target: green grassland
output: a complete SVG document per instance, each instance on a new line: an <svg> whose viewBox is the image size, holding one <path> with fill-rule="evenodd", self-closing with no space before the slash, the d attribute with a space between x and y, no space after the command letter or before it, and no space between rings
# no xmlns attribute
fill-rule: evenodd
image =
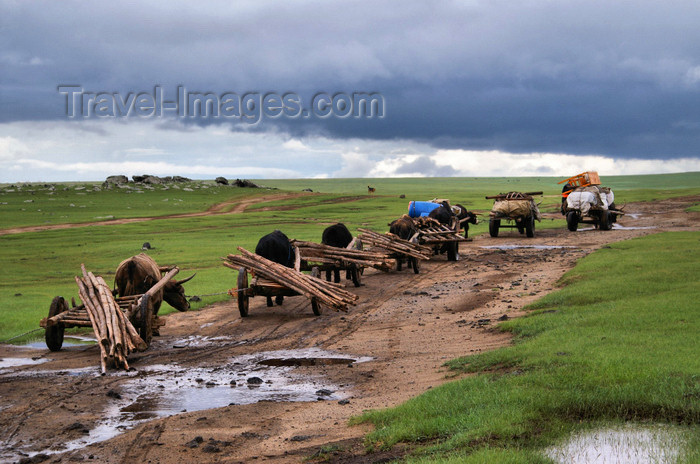
<svg viewBox="0 0 700 464"><path fill-rule="evenodd" d="M541 205L542 211L557 211L560 204L558 178L533 178L344 179L263 180L256 183L279 190L238 188L199 181L181 185L180 189L157 186L137 194L133 189L94 189L100 184L8 185L0 186L0 228L47 224L92 222L111 217L120 218L167 215L205 210L214 204L287 191L300 193L310 187L314 192L285 200L252 205L244 214L168 219L121 225L91 226L0 236L0 341L38 327L38 321L46 316L52 296L76 296L75 276L83 262L93 272L104 275L108 281L121 260L138 253L146 240L156 247L150 253L160 264L179 264L185 277L196 270L198 276L186 286L187 295L198 295L222 292L234 286L234 273L221 265L219 257L235 252L238 245L252 250L259 237L278 228L292 238L319 241L324 226L343 221L354 233L359 226L386 232L388 222L406 212L408 201L446 197L481 213L482 224L470 227L470 234L487 233L486 217L492 203L483 196L509 191L544 191L546 195ZM620 188L604 177L603 182L614 187L619 201L635 201L700 193L700 172L657 176L635 176L615 178ZM538 223L537 228L565 227L563 219ZM227 299L226 295L208 296L194 308ZM378 190L374 195L367 195L368 182Z"/></svg>
<svg viewBox="0 0 700 464"><path fill-rule="evenodd" d="M440 386L396 408L365 413L359 420L372 422L377 428L368 438L369 447L389 447L401 441L420 444L415 457L416 462L549 462L537 452L578 428L609 422L666 423L682 426L687 454L681 462L700 462L697 445L700 441L700 358L698 354L700 326L700 232L687 233L665 233L613 244L588 256L561 279L562 289L546 296L530 306L531 314L502 324L498 328L514 334L516 343L509 347L452 361L447 365L456 372L478 373Z"/></svg>

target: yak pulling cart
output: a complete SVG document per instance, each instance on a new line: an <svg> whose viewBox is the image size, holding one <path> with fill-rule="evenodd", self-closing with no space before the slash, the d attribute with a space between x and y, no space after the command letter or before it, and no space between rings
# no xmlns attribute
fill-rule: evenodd
<svg viewBox="0 0 700 464"><path fill-rule="evenodd" d="M393 267L392 264L395 264L397 270L401 271L403 259L407 261L408 267L413 269L414 273L418 274L420 270L420 261L429 259L432 255L432 251L429 247L419 244L417 234L412 237L411 240L405 240L392 233L381 234L367 229L359 228L360 235L357 237L372 247L372 250L383 250L379 253L386 253L391 260L387 260L388 266L377 267L381 270L388 271Z"/></svg>
<svg viewBox="0 0 700 464"><path fill-rule="evenodd" d="M419 244L433 248L435 254L446 252L448 261L457 261L459 258L459 242L466 242L472 239L461 235L461 224L459 219L455 215L450 219L450 224L442 224L435 220L428 217L421 217L413 219L416 225L417 231L416 237Z"/></svg>
<svg viewBox="0 0 700 464"><path fill-rule="evenodd" d="M535 220L541 221L541 215L537 205L534 200L533 195L542 195L544 192L512 192L491 196L486 196L485 199L495 199L494 204L490 213L489 232L491 237L497 237L500 228L516 228L520 234L524 233L528 237L534 237L535 225Z"/></svg>
<svg viewBox="0 0 700 464"><path fill-rule="evenodd" d="M559 182L559 184L566 183L562 190L562 214L566 217L567 227L570 231L576 231L579 223L593 224L595 228L602 230L611 230L618 217L625 214L622 210L616 208L614 201L614 194L611 188L602 186L597 172L591 171L582 173Z"/></svg>
<svg viewBox="0 0 700 464"><path fill-rule="evenodd" d="M143 294L115 298L103 278L87 271L82 265L83 278L75 276L82 304L76 305L73 299L71 308L62 296L56 296L51 303L48 316L40 321L40 327L45 328L45 340L48 348L52 351L59 351L63 344L65 329L77 327L92 327L101 351L100 361L103 375L108 364L120 365L128 369L126 358L130 352L145 350L150 344L152 336L166 322L156 317L151 297L180 271L177 267L170 269L153 287Z"/></svg>
<svg viewBox="0 0 700 464"><path fill-rule="evenodd" d="M238 307L241 317L247 317L249 313L249 299L256 296L275 297L280 304L283 297L303 295L310 300L313 313L317 316L322 315L322 307L326 306L339 310L347 311L347 305L354 304L358 297L344 289L339 285L324 281L320 277L320 271L319 267L312 267L310 276L301 272L301 254L295 249L295 268L290 268L238 247L241 255L229 254L224 260L223 265L238 271L237 287L228 291L238 302Z"/></svg>

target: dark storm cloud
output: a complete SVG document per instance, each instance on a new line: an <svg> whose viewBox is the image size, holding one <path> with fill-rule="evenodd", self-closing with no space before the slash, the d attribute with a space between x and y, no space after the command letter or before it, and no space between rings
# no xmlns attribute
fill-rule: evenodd
<svg viewBox="0 0 700 464"><path fill-rule="evenodd" d="M89 91L127 92L150 91L158 83L169 93L179 85L201 92L297 92L308 100L315 92L381 92L386 102L386 116L380 120L329 119L264 120L260 125L242 130L283 130L297 136L314 132L340 138L412 139L447 148L495 149L517 153L531 151L640 157L697 156L700 137L700 4L694 0L662 3L647 1L594 2L582 1L471 1L431 4L354 2L234 3L229 2L198 4L167 2L125 6L111 2L2 2L0 122L65 118L64 97L56 91L57 84L78 84Z"/></svg>

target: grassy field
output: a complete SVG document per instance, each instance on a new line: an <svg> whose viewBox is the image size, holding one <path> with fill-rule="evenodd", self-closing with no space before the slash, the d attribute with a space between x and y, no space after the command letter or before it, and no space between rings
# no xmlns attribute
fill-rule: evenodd
<svg viewBox="0 0 700 464"><path fill-rule="evenodd" d="M386 448L400 442L414 443L417 447L415 462L504 462L513 463L548 462L541 453L542 449L577 429L612 423L665 423L679 425L686 440L682 445L687 454L680 462L700 462L700 362L698 339L700 331L700 263L700 233L664 233L614 244L588 256L562 278L562 289L546 296L528 308L533 311L529 316L500 324L500 329L514 333L516 343L511 347L451 361L448 366L456 372L478 373L434 389L394 409L366 413L358 421L371 421L377 428L368 438L369 447Z"/></svg>
<svg viewBox="0 0 700 464"><path fill-rule="evenodd" d="M131 224L82 227L0 236L0 256L4 265L0 268L0 341L38 327L38 321L46 316L51 299L58 294L68 298L77 294L73 278L79 271L81 263L108 280L121 260L139 252L142 244L148 241L155 247L150 253L160 264L179 264L185 277L196 270L198 276L186 286L188 296L223 292L234 285L234 273L220 265L219 257L235 252L238 245L252 250L259 237L278 228L292 238L319 241L324 226L343 221L354 233L359 226L386 232L388 222L406 212L409 200L445 197L482 213L482 221L492 204L484 195L514 190L524 191L543 190L546 195L541 206L542 211L557 211L560 204L558 178L535 178L349 179L264 180L257 183L280 190L252 189L217 186L210 182L183 183L180 189L158 186L151 190L133 186L129 189L95 190L99 183L8 185L0 187L0 228L99 221L108 218L159 216L205 210L214 204L287 191L300 193L305 188L313 189L314 193L281 201L260 203L252 206L244 214L157 220ZM700 193L700 172L658 176L637 176L614 178L616 185L604 178L603 182L614 187L618 200L623 202ZM536 228L565 227L563 219L539 222ZM226 295L208 296L194 308L227 299ZM469 229L472 235L487 232L486 221ZM378 190L373 196L366 193L368 181ZM275 211L262 211L271 206Z"/></svg>

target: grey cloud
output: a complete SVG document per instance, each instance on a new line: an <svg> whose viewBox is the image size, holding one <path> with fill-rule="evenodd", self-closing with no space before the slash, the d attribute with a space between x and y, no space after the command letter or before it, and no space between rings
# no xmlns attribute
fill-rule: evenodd
<svg viewBox="0 0 700 464"><path fill-rule="evenodd" d="M375 2L207 3L205 7L184 2L150 2L127 6L110 2L3 2L3 41L1 45L0 122L65 118L62 97L55 89L58 84L80 84L89 91L148 91L157 83L170 90L181 84L199 92L296 91L308 99L317 91L379 91L386 98L387 114L383 120L265 120L259 126L232 125L232 131L286 132L294 136L321 134L334 138L412 139L442 147L503 150L516 153L544 151L578 154L596 153L626 157L698 156L700 114L700 3L680 0L668 5L649 0L600 3L581 0L562 2L495 1L489 2L438 3ZM210 121L183 121L182 129Z"/></svg>

